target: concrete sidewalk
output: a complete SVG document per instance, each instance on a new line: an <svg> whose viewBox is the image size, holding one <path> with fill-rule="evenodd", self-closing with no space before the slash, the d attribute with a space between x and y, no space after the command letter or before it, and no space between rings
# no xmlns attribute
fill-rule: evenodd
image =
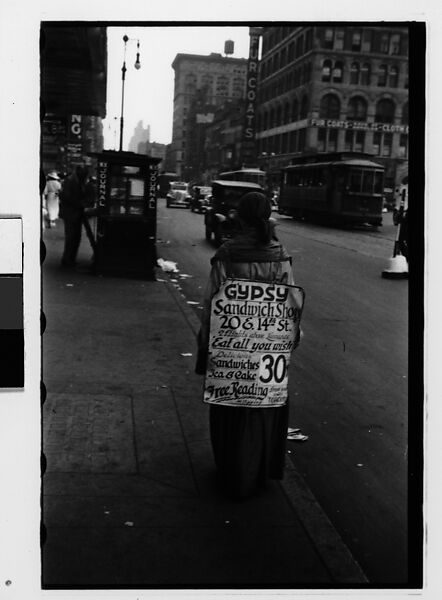
<svg viewBox="0 0 442 600"><path fill-rule="evenodd" d="M46 537L42 552L42 588L323 588L366 584L366 579L289 460L284 484L274 483L259 496L238 504L230 500L217 485L208 429L208 407L202 403L202 378L194 374L196 317L184 299L161 271L157 277L165 281L146 281L100 277L59 269L63 240L63 222L43 233L48 253L43 268L43 308L48 323L43 339L43 379L48 392L43 408L43 448L48 466L43 478L43 515ZM86 266L91 253L85 240L80 250L79 263Z"/></svg>

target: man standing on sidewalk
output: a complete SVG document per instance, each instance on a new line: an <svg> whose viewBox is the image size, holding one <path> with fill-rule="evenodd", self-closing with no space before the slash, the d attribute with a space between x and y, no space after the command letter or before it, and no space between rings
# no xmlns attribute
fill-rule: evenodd
<svg viewBox="0 0 442 600"><path fill-rule="evenodd" d="M84 217L84 209L90 199L92 192L91 186L88 183L88 170L86 166L77 166L74 173L73 173L65 179L60 195L60 216L64 219L65 237L65 241L64 250L61 262L61 266L67 268L72 268L75 266L77 254L81 239L81 230Z"/></svg>

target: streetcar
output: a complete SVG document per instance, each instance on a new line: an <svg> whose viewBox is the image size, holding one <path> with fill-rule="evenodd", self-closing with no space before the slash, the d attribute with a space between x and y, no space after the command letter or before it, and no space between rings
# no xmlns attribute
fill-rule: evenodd
<svg viewBox="0 0 442 600"><path fill-rule="evenodd" d="M291 164L281 170L279 205L279 213L291 216L295 218L315 219L332 224L369 224L376 227L382 225L384 167L373 161L373 157L368 154L349 152L335 152L304 155L293 159Z"/></svg>

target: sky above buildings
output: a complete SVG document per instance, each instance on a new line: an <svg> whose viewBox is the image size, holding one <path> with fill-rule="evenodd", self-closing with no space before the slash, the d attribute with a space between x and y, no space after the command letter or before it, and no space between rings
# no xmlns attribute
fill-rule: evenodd
<svg viewBox="0 0 442 600"><path fill-rule="evenodd" d="M249 28L242 26L204 26L182 27L139 27L133 26L108 28L107 114L104 120L104 149L119 149L122 85L122 68L124 57L124 47L123 36L127 35L130 40L127 44L126 55L126 73L124 103L124 125L123 150L127 150L129 141L137 124L142 121L145 129L150 124L150 140L166 144L171 143L173 111L174 71L171 66L176 54L181 53L207 55L213 52L224 54L224 42L229 39L235 42L233 58L247 58L249 49ZM141 67L138 71L134 67L137 51L137 40L140 40L140 57Z"/></svg>

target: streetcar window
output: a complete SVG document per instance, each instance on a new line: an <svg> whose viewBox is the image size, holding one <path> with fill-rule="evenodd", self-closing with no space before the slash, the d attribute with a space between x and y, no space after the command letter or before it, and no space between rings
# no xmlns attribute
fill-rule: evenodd
<svg viewBox="0 0 442 600"><path fill-rule="evenodd" d="M374 175L373 171L363 171L362 176L363 174L362 183L362 192L372 194L373 192L373 187Z"/></svg>
<svg viewBox="0 0 442 600"><path fill-rule="evenodd" d="M360 192L361 190L362 176L362 171L358 169L352 169L350 172L350 176L349 185L350 191L355 192Z"/></svg>
<svg viewBox="0 0 442 600"><path fill-rule="evenodd" d="M381 171L375 171L374 186L374 193L377 194L381 194L383 190L383 172Z"/></svg>

